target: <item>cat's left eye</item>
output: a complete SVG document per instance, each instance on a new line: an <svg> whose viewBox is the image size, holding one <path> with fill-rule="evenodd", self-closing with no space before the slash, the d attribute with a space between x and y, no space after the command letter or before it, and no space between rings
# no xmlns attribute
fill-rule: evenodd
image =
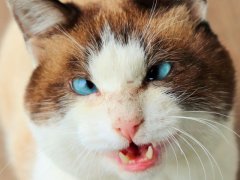
<svg viewBox="0 0 240 180"><path fill-rule="evenodd" d="M170 73L172 68L172 64L169 62L162 62L161 64L154 66L151 68L147 75L147 80L149 81L160 80L164 80Z"/></svg>
<svg viewBox="0 0 240 180"><path fill-rule="evenodd" d="M80 95L85 96L96 93L97 91L97 87L90 81L83 78L76 78L72 80L71 84L72 90L76 93Z"/></svg>

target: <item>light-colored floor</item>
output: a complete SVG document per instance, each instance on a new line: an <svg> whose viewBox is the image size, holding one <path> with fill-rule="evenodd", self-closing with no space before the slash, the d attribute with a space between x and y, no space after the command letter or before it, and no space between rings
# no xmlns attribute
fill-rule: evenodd
<svg viewBox="0 0 240 180"><path fill-rule="evenodd" d="M237 71L236 73L237 81L240 82L240 26L240 0L209 0L209 14L208 18L212 27L214 31L218 34L221 41L227 48L230 52L233 59ZM4 168L7 164L4 158L3 144L0 138L0 180L13 180L10 169L8 168ZM0 0L0 38L8 20L8 16L5 5L3 0ZM237 123L236 128L239 133L240 131L240 105L236 105L237 112ZM240 100L238 102L237 100L240 99L240 83L239 83L238 87L236 102L240 104ZM1 133L0 132L0 136L2 138Z"/></svg>

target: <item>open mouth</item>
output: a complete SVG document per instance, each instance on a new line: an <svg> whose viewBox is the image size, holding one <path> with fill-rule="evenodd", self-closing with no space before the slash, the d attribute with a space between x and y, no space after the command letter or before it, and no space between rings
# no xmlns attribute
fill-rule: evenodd
<svg viewBox="0 0 240 180"><path fill-rule="evenodd" d="M134 172L147 170L148 169L156 164L159 158L160 150L159 148L155 147L151 144L150 144L139 146L133 143L131 143L128 148L121 150L118 152L118 156L117 159L119 163L125 170Z"/></svg>

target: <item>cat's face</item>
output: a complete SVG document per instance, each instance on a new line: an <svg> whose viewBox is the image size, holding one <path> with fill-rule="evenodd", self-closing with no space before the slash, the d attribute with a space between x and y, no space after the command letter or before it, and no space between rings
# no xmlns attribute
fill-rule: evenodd
<svg viewBox="0 0 240 180"><path fill-rule="evenodd" d="M228 114L232 106L234 83L232 63L229 57L200 15L199 7L189 1L185 2L168 3L168 1L158 1L158 4L141 4L141 2L123 1L119 5L115 12L106 9L97 5L93 5L82 8L76 12L71 24L59 26L55 29L51 29L52 22L48 32L40 33L46 25L27 31L22 28L39 63L30 81L26 94L26 106L32 120L32 128L41 147L54 161L68 171L76 175L86 171L91 171L100 164L100 174L105 171L118 177L131 178L157 173L168 162L164 161L167 153L172 154L171 148L175 147L177 155L182 154L177 142L182 143L182 136L188 139L195 138L205 146L211 148L209 142L205 140L208 136L216 141L218 140L218 135L213 136L213 130L201 122L221 120L226 121L225 117L219 114ZM64 9L59 12L64 12L70 9ZM186 156L189 150L185 150ZM203 5L203 1L198 3Z"/></svg>

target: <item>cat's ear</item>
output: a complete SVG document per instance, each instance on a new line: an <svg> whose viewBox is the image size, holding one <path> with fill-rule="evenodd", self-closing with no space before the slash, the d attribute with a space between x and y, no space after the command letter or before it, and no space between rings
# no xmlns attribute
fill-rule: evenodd
<svg viewBox="0 0 240 180"><path fill-rule="evenodd" d="M37 35L43 34L52 30L53 29L58 25L67 25L72 22L73 19L77 12L77 11L72 5L68 4L64 4L60 2L57 0L8 0L9 5L17 22L19 25L24 35L25 39L27 39Z"/></svg>
<svg viewBox="0 0 240 180"><path fill-rule="evenodd" d="M155 10L158 8L173 8L182 5L186 5L189 10L194 17L199 19L204 20L206 19L207 7L207 0L133 0L136 4L140 5L140 7L149 9L153 10L154 8Z"/></svg>
<svg viewBox="0 0 240 180"><path fill-rule="evenodd" d="M207 12L207 0L190 0L189 3L190 13L191 11L192 15L201 20L204 21L206 20Z"/></svg>

